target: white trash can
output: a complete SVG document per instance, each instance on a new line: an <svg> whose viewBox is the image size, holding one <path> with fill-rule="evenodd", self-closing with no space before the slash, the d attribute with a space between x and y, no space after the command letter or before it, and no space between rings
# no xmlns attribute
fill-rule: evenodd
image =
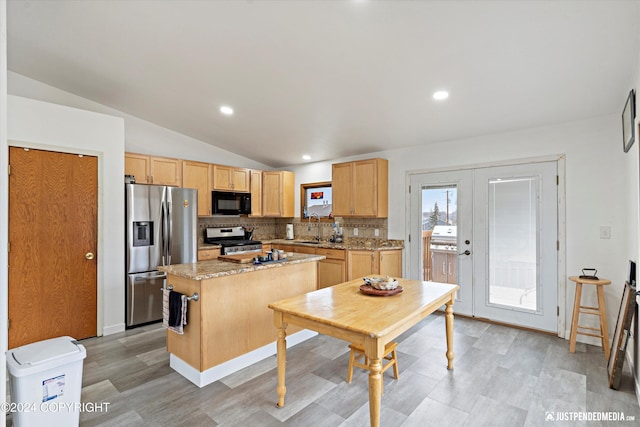
<svg viewBox="0 0 640 427"><path fill-rule="evenodd" d="M86 349L69 336L63 336L30 344L7 351L7 365L10 376L11 411L14 427L28 427L51 426L61 427L78 426L81 404L83 360L86 356Z"/></svg>

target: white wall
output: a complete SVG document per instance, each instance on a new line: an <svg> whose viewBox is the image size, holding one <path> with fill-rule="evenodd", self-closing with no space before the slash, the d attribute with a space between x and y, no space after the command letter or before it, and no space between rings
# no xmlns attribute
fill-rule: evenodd
<svg viewBox="0 0 640 427"><path fill-rule="evenodd" d="M125 125L125 151L162 156L242 167L269 170L273 168L179 133L175 132L152 123L97 103L13 72L8 72L8 90L10 94L107 114L123 118Z"/></svg>
<svg viewBox="0 0 640 427"><path fill-rule="evenodd" d="M635 127L636 133L634 145L628 153L626 172L626 180L628 184L627 191L627 209L628 213L627 222L629 237L627 244L627 250L628 258L635 261L640 268L640 198L640 184L639 180L640 174L640 108L640 50L637 54L638 59L633 80L630 84L630 88L636 89L636 118ZM627 350L627 359L631 362L635 379L636 391L639 404L640 402L640 341L638 338L638 326L639 320L636 312L632 334ZM637 283L640 283L640 269L636 273L636 277ZM640 296L636 296L636 300L640 305Z"/></svg>
<svg viewBox="0 0 640 427"><path fill-rule="evenodd" d="M124 167L124 120L120 118L30 99L9 95L8 100L8 137L10 145L26 146L64 152L78 153L97 156L98 160L98 296L98 328L106 334L124 330L124 187L123 183Z"/></svg>
<svg viewBox="0 0 640 427"><path fill-rule="evenodd" d="M412 171L456 167L526 158L566 154L566 276L580 273L582 267L597 267L599 276L609 278L614 282L605 289L610 330L613 329L623 286L629 254L628 250L629 232L628 218L629 178L635 171L627 172L639 152L633 150L628 155L623 152L619 115L612 115L558 125L400 149L288 168L296 173L296 188L302 183L331 180L331 163L379 156L389 160L389 238L406 240L408 231L405 227L406 173ZM569 328L575 287L568 284L566 296L566 324ZM612 238L608 240L599 239L599 228L602 224L611 226ZM595 292L586 288L583 302L596 303ZM637 190L632 200L638 200ZM623 101L626 94L619 94ZM635 172L635 182L639 178Z"/></svg>

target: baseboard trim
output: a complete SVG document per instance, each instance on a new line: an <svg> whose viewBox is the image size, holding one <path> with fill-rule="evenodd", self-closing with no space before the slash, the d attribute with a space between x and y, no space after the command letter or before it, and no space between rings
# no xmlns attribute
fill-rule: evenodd
<svg viewBox="0 0 640 427"><path fill-rule="evenodd" d="M277 353L276 341L262 347L201 372L173 354L170 354L170 367L187 379L200 388L227 376ZM287 337L287 348L291 347L318 335L317 331L303 330L288 336Z"/></svg>
<svg viewBox="0 0 640 427"><path fill-rule="evenodd" d="M124 323L119 324L106 327L103 328L103 336L105 336L121 332L124 332L126 328Z"/></svg>

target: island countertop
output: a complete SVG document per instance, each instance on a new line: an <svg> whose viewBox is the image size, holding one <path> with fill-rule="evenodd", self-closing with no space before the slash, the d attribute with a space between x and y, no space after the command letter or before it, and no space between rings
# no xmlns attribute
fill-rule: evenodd
<svg viewBox="0 0 640 427"><path fill-rule="evenodd" d="M288 259L256 265L249 263L242 264L220 260L217 259L188 264L180 264L158 267L159 271L193 280L203 280L255 271L283 267L281 266L310 262L316 262L326 258L325 256L317 255L312 255L296 253L288 254Z"/></svg>

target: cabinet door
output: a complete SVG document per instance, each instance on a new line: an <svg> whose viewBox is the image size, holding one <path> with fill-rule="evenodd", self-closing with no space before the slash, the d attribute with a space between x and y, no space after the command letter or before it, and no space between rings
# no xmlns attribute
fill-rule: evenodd
<svg viewBox="0 0 640 427"><path fill-rule="evenodd" d="M233 191L240 192L249 192L251 188L250 187L250 181L251 171L248 169L231 168L231 182Z"/></svg>
<svg viewBox="0 0 640 427"><path fill-rule="evenodd" d="M213 165L213 189L215 190L228 191L232 190L232 180L231 167L220 165Z"/></svg>
<svg viewBox="0 0 640 427"><path fill-rule="evenodd" d="M282 179L280 173L266 171L263 172L262 183L263 187L262 214L266 217L278 217L282 216L282 207L280 191Z"/></svg>
<svg viewBox="0 0 640 427"><path fill-rule="evenodd" d="M150 168L151 184L174 186L180 187L182 183L181 176L181 163L179 159L156 157L150 157Z"/></svg>
<svg viewBox="0 0 640 427"><path fill-rule="evenodd" d="M379 273L382 275L387 275L391 277L396 278L402 277L402 250L391 250L389 251L379 251Z"/></svg>
<svg viewBox="0 0 640 427"><path fill-rule="evenodd" d="M374 252L372 251L347 251L347 260L348 280L353 280L353 279L377 273L378 269L376 267Z"/></svg>
<svg viewBox="0 0 640 427"><path fill-rule="evenodd" d="M136 154L132 153L125 153L125 175L132 175L135 177L136 183L143 184L150 184L150 160L149 156Z"/></svg>
<svg viewBox="0 0 640 427"><path fill-rule="evenodd" d="M294 217L294 182L295 178L293 172L285 171L263 171L262 182L263 193L262 202L262 215L266 217Z"/></svg>
<svg viewBox="0 0 640 427"><path fill-rule="evenodd" d="M258 217L262 216L262 171L256 170L252 170L251 173L250 183L251 193L251 203L252 211L251 216Z"/></svg>
<svg viewBox="0 0 640 427"><path fill-rule="evenodd" d="M187 161L183 161L182 166L183 188L194 188L198 190L198 216L204 216L211 215L212 204L210 178L210 165L206 163Z"/></svg>
<svg viewBox="0 0 640 427"><path fill-rule="evenodd" d="M353 190L352 197L352 214L358 216L377 216L377 169L375 160L365 160L353 162L353 169L352 186Z"/></svg>
<svg viewBox="0 0 640 427"><path fill-rule="evenodd" d="M346 280L345 261L330 259L326 259L318 262L318 289L345 282Z"/></svg>
<svg viewBox="0 0 640 427"><path fill-rule="evenodd" d="M332 192L333 216L352 216L352 163L332 164Z"/></svg>

